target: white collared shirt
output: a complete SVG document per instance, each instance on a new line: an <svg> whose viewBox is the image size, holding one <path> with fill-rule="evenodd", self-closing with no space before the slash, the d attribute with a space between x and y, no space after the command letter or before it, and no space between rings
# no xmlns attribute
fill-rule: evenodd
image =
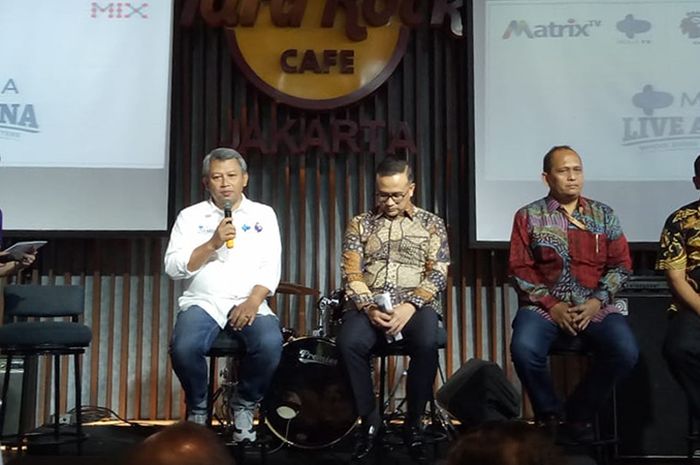
<svg viewBox="0 0 700 465"><path fill-rule="evenodd" d="M244 196L239 207L232 214L236 235L233 248L229 249L224 245L214 253L202 267L194 271L188 271L187 266L194 249L206 242L211 238L225 214L210 200L201 202L184 209L179 214L173 227L165 256L165 271L173 280L185 279L185 291L178 300L179 310L185 310L193 305L201 306L223 328L227 321L227 316L232 307L246 300L255 286L260 285L270 290L272 296L279 283L281 268L281 242L277 219L274 210L269 206L249 200ZM258 309L258 315L274 314L266 301Z"/></svg>

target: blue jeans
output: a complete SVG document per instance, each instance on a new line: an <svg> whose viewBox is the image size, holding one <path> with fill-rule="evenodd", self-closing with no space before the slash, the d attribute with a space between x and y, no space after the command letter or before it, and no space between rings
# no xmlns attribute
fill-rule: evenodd
<svg viewBox="0 0 700 465"><path fill-rule="evenodd" d="M602 406L616 383L619 379L630 372L637 362L638 348L636 340L622 314L611 314L598 323L592 322L579 335L594 352L594 358L589 370L566 402L566 413L568 421L589 421ZM547 362L548 352L555 339L565 333L553 322L546 319L531 309L520 308L517 313L512 325L511 354L516 371L532 402L535 414L539 419L551 414L562 415L561 404L555 393Z"/></svg>
<svg viewBox="0 0 700 465"><path fill-rule="evenodd" d="M179 312L177 318L170 345L170 355L174 370L185 392L185 399L189 411L206 409L208 378L207 360L205 356L221 329L211 316L199 306L191 306L187 310ZM280 360L282 348L282 335L277 317L273 315L267 316L257 316L251 326L246 326L240 331L234 333L241 337L246 347L247 352L240 364L238 388L239 399L250 402L258 402L264 395Z"/></svg>

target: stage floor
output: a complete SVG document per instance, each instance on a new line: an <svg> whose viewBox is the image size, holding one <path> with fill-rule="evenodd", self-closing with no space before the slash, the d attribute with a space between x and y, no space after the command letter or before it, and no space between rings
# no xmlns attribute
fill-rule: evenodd
<svg viewBox="0 0 700 465"><path fill-rule="evenodd" d="M20 454L16 451L4 451L5 465L124 465L126 455L132 447L165 426L156 424L125 425L108 422L104 424L87 425L83 428L89 437L83 442L82 455L78 455L75 443L58 446L31 446ZM285 445L267 456L266 465L333 465L349 463L349 459L352 442L351 436L330 447L318 450L304 450ZM403 465L412 463L397 438L389 438L390 446L383 448L379 455L366 463L370 465ZM259 449L230 447L238 465L257 465L263 463ZM620 459L609 461L615 465L669 465L687 463L680 459ZM444 440L437 443L437 447L427 447L432 464L445 465L449 443ZM562 465L595 465L596 461L587 455L585 450L567 450L568 463ZM281 444L270 439L269 443L271 448L275 448Z"/></svg>

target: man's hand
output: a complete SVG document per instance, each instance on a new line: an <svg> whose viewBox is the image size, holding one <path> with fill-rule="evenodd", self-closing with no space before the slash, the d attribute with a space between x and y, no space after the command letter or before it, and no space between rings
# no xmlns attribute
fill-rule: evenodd
<svg viewBox="0 0 700 465"><path fill-rule="evenodd" d="M549 313L553 321L564 331L573 336L577 336L577 331L574 319L576 314L572 311L574 309L564 302L560 302L550 309Z"/></svg>
<svg viewBox="0 0 700 465"><path fill-rule="evenodd" d="M229 323L234 330L240 330L247 325L251 326L258 312L259 304L257 304L249 298L242 303L234 307L229 313L228 319Z"/></svg>
<svg viewBox="0 0 700 465"><path fill-rule="evenodd" d="M582 331L586 329L591 320L600 310L602 305L601 301L595 298L591 298L584 303L571 308L574 313L574 325L578 331Z"/></svg>
<svg viewBox="0 0 700 465"><path fill-rule="evenodd" d="M23 254L23 255L19 261L17 261L17 268L25 268L31 266L34 262L35 261L37 252L34 249L33 251Z"/></svg>
<svg viewBox="0 0 700 465"><path fill-rule="evenodd" d="M209 241L212 246L214 250L217 250L225 244L229 240L234 240L236 235L236 230L233 224L232 218L228 218L224 217Z"/></svg>
<svg viewBox="0 0 700 465"><path fill-rule="evenodd" d="M376 327L386 330L390 328L391 315L384 312L375 304L371 304L364 308L365 312L371 324Z"/></svg>
<svg viewBox="0 0 700 465"><path fill-rule="evenodd" d="M388 335L395 335L402 331L402 330L407 323L416 312L415 307L409 303L403 303L393 308L390 318L390 325L387 331Z"/></svg>

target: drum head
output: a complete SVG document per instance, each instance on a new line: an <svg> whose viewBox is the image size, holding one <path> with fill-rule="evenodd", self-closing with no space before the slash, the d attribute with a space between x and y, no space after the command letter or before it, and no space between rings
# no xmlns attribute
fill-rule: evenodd
<svg viewBox="0 0 700 465"><path fill-rule="evenodd" d="M311 449L327 447L339 441L354 428L358 416L355 408L351 389L344 370L340 365L337 349L333 341L324 338L308 337L291 341L284 345L282 358L263 403L266 422L272 432L284 442L297 447Z"/></svg>

